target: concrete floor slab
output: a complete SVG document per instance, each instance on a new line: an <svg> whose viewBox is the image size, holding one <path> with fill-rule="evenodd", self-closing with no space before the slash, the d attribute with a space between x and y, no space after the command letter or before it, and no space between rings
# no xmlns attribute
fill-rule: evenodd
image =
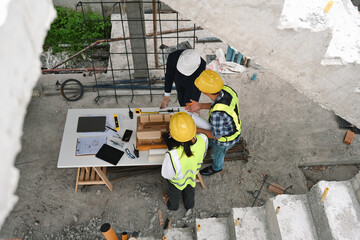
<svg viewBox="0 0 360 240"><path fill-rule="evenodd" d="M308 195L309 201L313 215L319 238L322 239L360 239L360 208L359 203L356 199L352 185L350 181L336 182L331 182L321 181L312 188ZM328 188L328 192L322 203L321 200L326 187Z"/></svg>
<svg viewBox="0 0 360 240"><path fill-rule="evenodd" d="M264 207L249 207L245 208L232 208L231 220L234 226L235 234L234 239L239 240L255 239L262 240L270 239L268 232L269 230L266 223L266 215ZM238 225L236 224L238 220Z"/></svg>
<svg viewBox="0 0 360 240"><path fill-rule="evenodd" d="M271 202L274 208L281 235L281 239L306 240L314 240L318 239L314 225L309 205L307 195L284 195L279 195L269 201ZM276 211L279 206L279 212ZM274 211L271 213L274 214Z"/></svg>
<svg viewBox="0 0 360 240"><path fill-rule="evenodd" d="M196 227L198 231L196 232L197 236L197 240L226 240L230 239L230 234L229 229L228 218L209 218L205 219L196 219ZM200 225L200 229L198 229L199 227Z"/></svg>

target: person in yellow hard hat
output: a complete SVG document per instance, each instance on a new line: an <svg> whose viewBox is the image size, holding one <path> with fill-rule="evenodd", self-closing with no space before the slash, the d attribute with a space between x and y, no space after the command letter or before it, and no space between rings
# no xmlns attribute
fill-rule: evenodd
<svg viewBox="0 0 360 240"><path fill-rule="evenodd" d="M199 173L203 175L211 175L222 170L224 159L226 152L240 140L241 134L241 121L239 113L239 102L237 94L233 89L228 86L224 85L222 80L218 73L211 70L204 70L195 81L195 86L204 94L213 101L210 103L199 103L191 99L192 104L186 107L187 110L191 112L196 112L202 109L210 109L209 114L209 122L211 126L211 130L201 129L197 128L197 133L205 133L210 139L209 146L211 149L211 156L213 160L212 166L204 168Z"/></svg>
<svg viewBox="0 0 360 240"><path fill-rule="evenodd" d="M208 143L208 139L205 134L196 134L196 126L194 121L187 112L178 112L171 117L169 125L170 134L173 139L174 148L166 152L161 171L162 176L167 179L168 185L168 194L163 194L163 199L169 210L177 210L179 207L179 203L181 196L183 199L186 210L193 208L195 201L195 197L196 175L199 171L207 151Z"/></svg>

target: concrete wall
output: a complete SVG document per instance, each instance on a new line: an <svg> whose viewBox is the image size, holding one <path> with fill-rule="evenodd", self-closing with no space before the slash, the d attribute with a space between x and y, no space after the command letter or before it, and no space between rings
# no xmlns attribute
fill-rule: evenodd
<svg viewBox="0 0 360 240"><path fill-rule="evenodd" d="M24 0L11 0L8 5L0 5L2 15L7 12L4 22L0 22L0 68L2 84L0 91L0 157L1 161L0 172L0 227L16 202L17 198L14 194L17 186L19 175L18 171L14 166L15 157L22 147L20 143L22 132L24 119L27 107L32 95L32 90L41 74L41 70L40 55L42 51L42 46L48 29L56 14L52 4L51 0L37 0L35 5L32 1Z"/></svg>
<svg viewBox="0 0 360 240"><path fill-rule="evenodd" d="M169 0L163 0L169 6L195 22L238 50L245 56L250 58L291 84L297 89L327 108L359 127L360 123L360 93L353 92L360 84L360 65L350 64L339 66L324 66L320 64L327 50L332 34L330 29L315 33L307 30L299 31L277 29L285 0L255 0L251 1L229 0L220 2L215 0L185 0L181 1ZM261 73L258 81L266 81L266 79L261 79Z"/></svg>

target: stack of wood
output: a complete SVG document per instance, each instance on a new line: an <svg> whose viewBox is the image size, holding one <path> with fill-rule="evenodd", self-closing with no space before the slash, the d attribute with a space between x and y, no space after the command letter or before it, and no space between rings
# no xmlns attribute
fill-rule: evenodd
<svg viewBox="0 0 360 240"><path fill-rule="evenodd" d="M242 137L238 143L237 143L231 148L227 151L225 156L224 161L230 161L239 160L247 162L248 161L249 153L248 149L246 148L247 144L245 140ZM204 160L204 163L212 163L212 159L210 154L212 150L208 150L207 154Z"/></svg>
<svg viewBox="0 0 360 240"><path fill-rule="evenodd" d="M148 114L146 115L140 115L137 119L137 149L140 151L146 151L150 149L155 149L168 148L162 138L162 134L169 131L170 114Z"/></svg>

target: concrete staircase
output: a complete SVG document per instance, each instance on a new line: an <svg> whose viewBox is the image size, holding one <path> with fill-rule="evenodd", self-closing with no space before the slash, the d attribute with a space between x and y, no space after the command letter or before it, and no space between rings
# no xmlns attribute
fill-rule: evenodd
<svg viewBox="0 0 360 240"><path fill-rule="evenodd" d="M228 218L218 218L196 219L196 228L174 228L166 230L164 234L167 240L181 240L185 239L210 240L234 239L239 240L258 240L267 239L276 240L280 239L287 240L291 239L318 240L329 240L333 239L346 240L360 240L360 171L354 178L348 181L336 182L319 181L307 194L301 195L280 195L268 200L265 206L260 207L234 208ZM329 190L323 202L321 202L322 196L327 187Z"/></svg>

